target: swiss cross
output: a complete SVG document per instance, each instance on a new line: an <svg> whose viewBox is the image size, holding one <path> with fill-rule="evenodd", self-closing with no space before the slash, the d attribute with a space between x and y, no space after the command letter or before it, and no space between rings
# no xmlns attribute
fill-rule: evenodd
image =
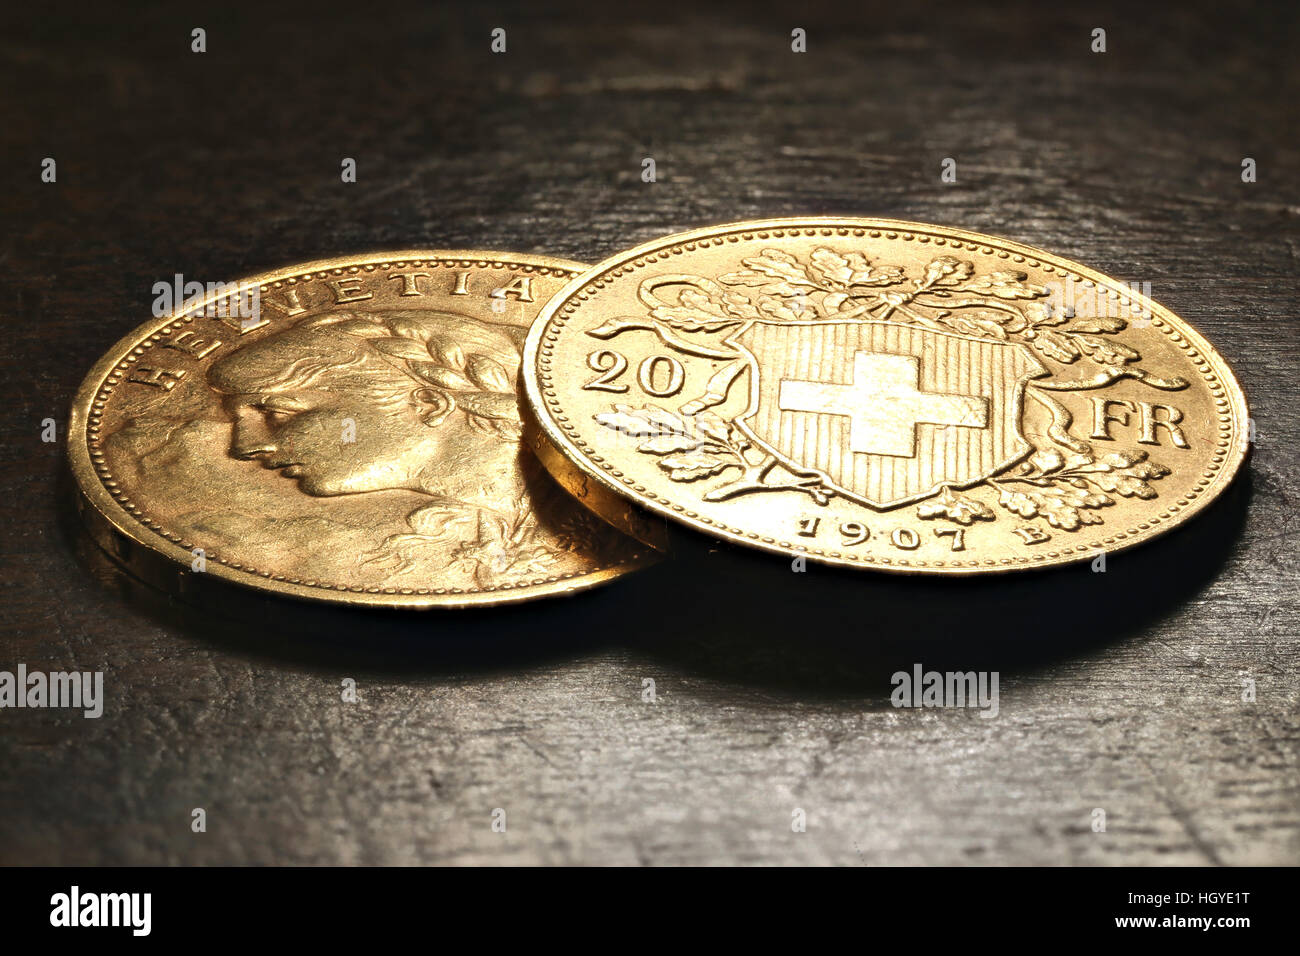
<svg viewBox="0 0 1300 956"><path fill-rule="evenodd" d="M988 399L978 396L925 392L919 390L920 368L918 357L857 351L854 356L852 384L789 380L782 380L779 385L778 407L783 410L847 416L850 421L849 447L852 452L914 458L916 450L916 428L919 423L985 428L988 423Z"/></svg>

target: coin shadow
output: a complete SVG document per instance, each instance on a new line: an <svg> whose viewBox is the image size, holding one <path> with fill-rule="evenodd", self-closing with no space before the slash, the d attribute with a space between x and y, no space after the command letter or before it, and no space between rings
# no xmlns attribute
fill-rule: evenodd
<svg viewBox="0 0 1300 956"><path fill-rule="evenodd" d="M128 573L85 532L75 515L65 513L61 528L83 566L149 622L249 659L306 671L408 681L510 673L545 667L612 650L637 658L662 675L710 679L769 696L887 707L893 673L921 664L925 670L996 671L1005 676L1028 674L1138 638L1201 592L1219 573L1243 527L1252 489L1248 468L1206 512L1177 530L1131 550L1108 555L1105 573L1093 571L1090 561L1058 569L956 578L843 570L809 563L801 574L793 572L789 558L697 540L663 562L587 592L493 608L407 611L344 607L277 597L219 582L201 605L182 600Z"/></svg>
<svg viewBox="0 0 1300 956"><path fill-rule="evenodd" d="M1063 661L1085 658L1106 648L1138 640L1194 599L1221 571L1243 529L1252 491L1249 469L1203 514L1176 530L1134 548L1107 555L1104 573L1089 560L1061 568L959 578L871 573L809 565L803 573L793 573L790 558L720 547L702 548L676 562L669 592L660 595L642 618L657 617L659 626L639 628L629 645L679 673L705 676L774 694L808 700L850 700L888 707L892 674L922 665L925 671L990 671L1006 677L1043 671Z"/></svg>

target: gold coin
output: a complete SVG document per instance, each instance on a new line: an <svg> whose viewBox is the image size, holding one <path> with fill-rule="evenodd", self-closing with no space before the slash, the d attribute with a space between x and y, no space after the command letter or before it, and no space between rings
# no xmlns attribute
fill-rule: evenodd
<svg viewBox="0 0 1300 956"><path fill-rule="evenodd" d="M1129 547L1175 527L1207 506L1228 485L1248 450L1245 396L1223 359L1193 328L1129 284L1020 243L949 228L890 220L811 218L734 223L666 237L612 257L570 282L544 309L525 345L524 378L544 460L566 488L616 492L650 513L732 542L846 567L963 574L1065 564ZM636 527L599 501L593 509L655 545L670 541L644 517Z"/></svg>
<svg viewBox="0 0 1300 956"><path fill-rule="evenodd" d="M559 489L523 445L517 384L522 340L542 304L585 266L540 256L474 251L416 251L315 261L211 288L134 330L98 362L80 388L71 413L69 460L81 492L81 509L96 540L129 567L161 557L181 583L213 578L296 597L359 605L421 607L499 604L583 589L621 575L652 559L649 549L613 531Z"/></svg>

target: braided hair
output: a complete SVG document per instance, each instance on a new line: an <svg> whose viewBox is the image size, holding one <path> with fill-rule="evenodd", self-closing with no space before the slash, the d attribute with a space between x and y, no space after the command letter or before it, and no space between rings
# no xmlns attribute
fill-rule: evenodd
<svg viewBox="0 0 1300 956"><path fill-rule="evenodd" d="M470 426L505 440L519 440L522 429L514 381L521 361L521 341L526 330L490 323L449 312L422 310L412 311L333 313L310 318L295 326L295 330L336 332L362 339L362 356L374 355L410 379L413 387L389 395L419 403L435 390L452 404L466 413Z"/></svg>

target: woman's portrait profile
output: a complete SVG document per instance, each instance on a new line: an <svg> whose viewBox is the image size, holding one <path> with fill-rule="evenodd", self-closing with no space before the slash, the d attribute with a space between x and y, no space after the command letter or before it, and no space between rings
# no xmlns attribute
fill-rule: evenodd
<svg viewBox="0 0 1300 956"><path fill-rule="evenodd" d="M210 367L207 377L231 423L229 456L275 472L309 497L329 498L389 491L417 492L425 501L405 515L406 528L386 535L356 561L398 572L436 557L445 567L461 561L480 584L500 575L547 571L568 548L563 536L541 527L533 510L528 486L538 472L520 441L522 427L515 387L524 330L443 311L334 312L309 318L225 356Z"/></svg>

